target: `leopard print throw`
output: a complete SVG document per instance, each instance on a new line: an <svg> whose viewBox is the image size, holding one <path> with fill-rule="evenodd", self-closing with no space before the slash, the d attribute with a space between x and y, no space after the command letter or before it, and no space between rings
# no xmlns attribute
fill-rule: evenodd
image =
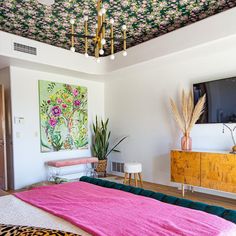
<svg viewBox="0 0 236 236"><path fill-rule="evenodd" d="M8 225L0 224L0 235L7 236L34 236L32 235L41 236L82 236L77 234L61 231L59 230L47 229L36 227L24 226Z"/></svg>

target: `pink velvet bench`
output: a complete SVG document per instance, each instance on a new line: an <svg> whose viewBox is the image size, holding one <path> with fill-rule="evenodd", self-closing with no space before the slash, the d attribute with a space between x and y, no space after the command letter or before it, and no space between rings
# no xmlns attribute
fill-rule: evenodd
<svg viewBox="0 0 236 236"><path fill-rule="evenodd" d="M93 167L97 162L98 164L98 158L94 157L80 157L82 158L77 158L61 160L56 160L50 161L46 163L49 168L49 180L55 179L56 176L57 178L60 174L61 169L64 167L66 167L78 165L86 165L85 172L86 170L86 175L88 175L88 172L93 173L94 173L94 169ZM89 167L89 164L91 164L91 167Z"/></svg>

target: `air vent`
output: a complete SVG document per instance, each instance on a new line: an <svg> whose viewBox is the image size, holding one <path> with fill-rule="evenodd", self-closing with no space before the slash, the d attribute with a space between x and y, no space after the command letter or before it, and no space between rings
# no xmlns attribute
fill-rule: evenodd
<svg viewBox="0 0 236 236"><path fill-rule="evenodd" d="M114 162L114 160L111 164L111 171L114 172L124 173L124 163L120 162Z"/></svg>
<svg viewBox="0 0 236 236"><path fill-rule="evenodd" d="M37 55L37 48L28 46L26 45L21 44L17 43L14 42L14 50L17 51L33 55Z"/></svg>

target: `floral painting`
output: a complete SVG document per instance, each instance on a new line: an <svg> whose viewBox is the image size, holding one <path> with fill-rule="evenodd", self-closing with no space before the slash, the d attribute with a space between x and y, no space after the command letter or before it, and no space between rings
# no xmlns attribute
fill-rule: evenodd
<svg viewBox="0 0 236 236"><path fill-rule="evenodd" d="M124 23L127 27L127 46L128 48L188 25L229 9L236 6L236 0L141 0L103 0L103 5L107 11L106 18L108 23L110 19L114 19L115 52L123 50L122 33L121 28ZM67 49L71 48L70 40L66 37L66 33L70 33L71 29L70 20L71 18L75 19L75 29L78 34L84 34L84 28L83 17L87 14L89 23L89 34L94 35L97 21L97 13L96 6L97 0L58 0L51 6L46 6L41 4L35 0L5 0L0 2L0 30L25 37L42 42ZM84 39L76 40L76 51L83 54L84 52ZM110 40L104 46L105 55L110 54ZM89 54L94 56L94 48L90 39L89 42ZM107 23L107 35L110 34L109 27ZM229 25L235 22L228 22Z"/></svg>
<svg viewBox="0 0 236 236"><path fill-rule="evenodd" d="M40 80L39 83L40 119L41 143L41 152L48 152L64 150L71 150L88 148L88 122L87 99L87 88L85 87L65 84L46 81Z"/></svg>

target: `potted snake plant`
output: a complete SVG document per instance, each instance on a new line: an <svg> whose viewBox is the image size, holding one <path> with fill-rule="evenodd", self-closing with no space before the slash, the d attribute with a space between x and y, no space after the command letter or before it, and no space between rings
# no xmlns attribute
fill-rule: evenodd
<svg viewBox="0 0 236 236"><path fill-rule="evenodd" d="M104 122L101 118L100 123L97 118L96 116L96 120L93 126L93 140L92 149L93 155L97 157L99 161L97 166L95 170L96 170L97 173L103 173L106 178L107 160L108 157L111 152L121 152L115 148L121 143L121 142L127 138L127 136L125 136L120 139L114 144L110 147L109 140L111 135L111 131L108 131L108 127L109 119L106 119Z"/></svg>

